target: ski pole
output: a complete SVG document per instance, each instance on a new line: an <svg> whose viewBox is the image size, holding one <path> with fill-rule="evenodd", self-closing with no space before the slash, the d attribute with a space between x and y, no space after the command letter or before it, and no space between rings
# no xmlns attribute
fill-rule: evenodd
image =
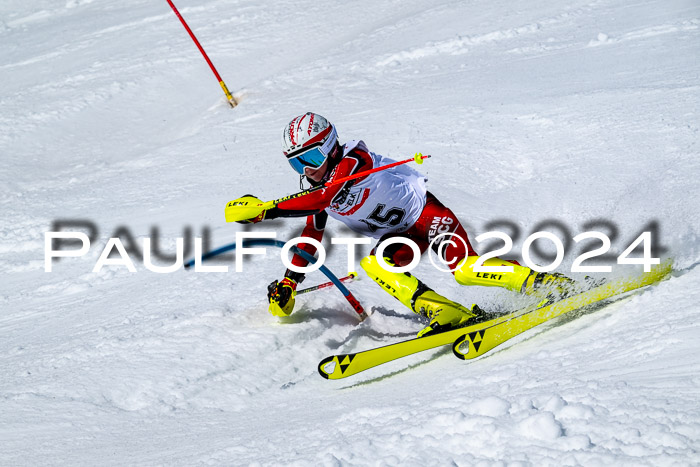
<svg viewBox="0 0 700 467"><path fill-rule="evenodd" d="M335 285L332 281L329 281L324 283L297 291L296 290L296 295L304 294L310 292L325 288L331 287ZM341 282L351 281L357 277L357 273L353 272L347 276L337 279Z"/></svg>
<svg viewBox="0 0 700 467"><path fill-rule="evenodd" d="M238 103L232 95L210 59L190 28L189 27L171 0L166 0L173 10L192 39L199 50L210 67L226 96L231 107L235 107Z"/></svg>
<svg viewBox="0 0 700 467"><path fill-rule="evenodd" d="M368 316L361 304L347 288L342 283L325 265L321 265L319 269L339 290L357 314L358 318L362 321L368 317ZM245 248L256 246L274 246L282 249L285 245L283 241L268 239L252 239L243 241L241 246ZM220 247L201 256L200 260L204 261L235 249L238 244L235 242L230 244ZM294 253L298 254L313 265L317 260L314 256L295 245L289 249ZM184 269L189 269L196 265L196 259L192 259L184 264Z"/></svg>
<svg viewBox="0 0 700 467"><path fill-rule="evenodd" d="M430 155L423 156L421 153L416 153L413 158L411 158L396 162L352 175L344 177L334 181L330 182L326 182L325 187L328 187L371 174L377 172L381 171L400 165L410 162L414 161L418 164L422 164L424 160L431 157Z"/></svg>
<svg viewBox="0 0 700 467"><path fill-rule="evenodd" d="M319 190L362 177L403 164L414 161L419 164L422 164L424 160L431 157L430 155L423 155L420 153L416 153L413 158L406 159L341 178L337 180L329 181L324 184L293 194L271 201L261 203L251 195L249 200L245 200L241 198L228 202L225 209L225 216L226 222L235 222L255 218L264 211L272 208L280 203L288 200L302 197Z"/></svg>

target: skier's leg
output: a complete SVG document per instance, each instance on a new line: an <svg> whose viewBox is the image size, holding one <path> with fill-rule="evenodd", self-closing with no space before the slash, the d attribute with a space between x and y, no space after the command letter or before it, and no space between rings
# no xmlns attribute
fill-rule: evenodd
<svg viewBox="0 0 700 467"><path fill-rule="evenodd" d="M373 252L368 256L362 259L361 265L368 275L386 291L414 312L426 316L431 319L430 324L418 333L419 337L425 335L442 331L459 326L475 316L481 316L482 312L475 304L467 308L438 294L408 272L400 273L388 271L379 264L379 260ZM389 266L403 266L410 263L412 256L412 250L405 245L393 249L389 248L385 249L384 260ZM417 242L423 251L428 245L424 243Z"/></svg>
<svg viewBox="0 0 700 467"><path fill-rule="evenodd" d="M454 213L428 192L426 206L419 220L409 231L414 236L427 239L432 245L433 250L448 264L456 267L453 271L456 281L462 285L496 286L521 293L530 294L546 295L553 292L563 296L576 289L574 280L560 274L538 273L513 261L503 260L499 258L490 258L483 263L484 266L507 266L513 268L512 272L492 273L474 272L472 268L479 257L471 245L467 233ZM448 234L441 238L437 237L442 234Z"/></svg>
<svg viewBox="0 0 700 467"><path fill-rule="evenodd" d="M461 261L454 273L456 281L462 285L496 286L524 294L545 296L551 294L555 294L560 298L570 294L578 288L575 281L559 273L550 273L537 272L527 267L521 266L516 262L503 260L496 257L485 260L482 266L491 267L507 267L512 268L512 272L476 272L472 269L480 256L468 256Z"/></svg>

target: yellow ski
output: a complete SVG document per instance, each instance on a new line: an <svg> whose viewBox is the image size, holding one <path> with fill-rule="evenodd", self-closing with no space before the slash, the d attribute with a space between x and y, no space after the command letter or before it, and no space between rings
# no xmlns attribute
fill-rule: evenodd
<svg viewBox="0 0 700 467"><path fill-rule="evenodd" d="M571 311L579 309L626 292L630 291L659 282L670 274L673 262L668 261L637 277L609 282L597 287L546 306L532 310L513 313L479 325L472 326L475 330L463 329L463 334L453 344L453 351L458 358L465 359L473 359L485 353L513 337L549 320Z"/></svg>
<svg viewBox="0 0 700 467"><path fill-rule="evenodd" d="M329 356L319 363L318 370L322 377L329 379L341 379L390 361L416 353L452 343L454 354L463 359L470 359L480 356L511 338L528 330L548 320L566 313L617 295L659 282L670 274L673 263L669 260L655 267L648 273L643 273L637 277L612 281L544 307L519 310L489 321L432 335L408 340L361 352Z"/></svg>

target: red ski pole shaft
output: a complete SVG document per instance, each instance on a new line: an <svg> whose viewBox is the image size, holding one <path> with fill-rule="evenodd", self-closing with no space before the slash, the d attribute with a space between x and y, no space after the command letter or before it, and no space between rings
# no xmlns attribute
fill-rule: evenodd
<svg viewBox="0 0 700 467"><path fill-rule="evenodd" d="M396 162L358 173L329 182L312 188L265 203L271 207L273 207L282 202L291 199L295 199L334 185L359 178L403 164L414 161L421 165L424 159L430 158L430 155L423 156L421 153L416 153L414 157L412 158Z"/></svg>
<svg viewBox="0 0 700 467"><path fill-rule="evenodd" d="M328 187L358 178L363 177L370 174L381 171L400 165L410 162L414 161L419 164L422 164L424 159L430 158L430 155L423 156L421 153L417 153L413 158L395 162L387 165L377 167L373 169L338 179L331 182L326 182L325 186Z"/></svg>
<svg viewBox="0 0 700 467"><path fill-rule="evenodd" d="M359 178L403 164L413 161L421 165L424 159L430 158L430 155L423 156L421 153L416 153L413 158L408 159L396 162L335 180L324 185L320 185L274 200L261 203L253 204L246 202L241 203L239 200L230 201L225 208L225 214L226 222L235 222L254 218L260 214L266 209L270 209L285 201L302 197L314 192L340 183Z"/></svg>
<svg viewBox="0 0 700 467"><path fill-rule="evenodd" d="M331 287L335 284L331 281L329 281L324 283L311 287L300 290L295 293L298 295L303 294L321 289ZM355 273L350 273L349 275L339 279L340 282L345 282L354 279L358 275Z"/></svg>
<svg viewBox="0 0 700 467"><path fill-rule="evenodd" d="M171 0L166 0L188 33L208 64L223 90L228 100L232 107L236 107L237 102L228 89L226 85L203 48L194 34Z"/></svg>

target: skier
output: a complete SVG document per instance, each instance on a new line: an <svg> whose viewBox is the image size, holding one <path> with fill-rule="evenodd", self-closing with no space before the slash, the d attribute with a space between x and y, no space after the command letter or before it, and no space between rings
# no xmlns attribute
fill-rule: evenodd
<svg viewBox="0 0 700 467"><path fill-rule="evenodd" d="M463 241L448 242L442 254L447 264L457 265L453 272L456 281L463 285L496 286L527 294L556 292L562 295L574 284L572 280L560 274L538 273L513 261L491 258L483 262L484 266L512 266L514 271L495 274L473 272L472 267L479 257L471 245L467 234L455 214L426 189L426 178L414 169L402 165L329 187L299 198L287 200L251 219L244 221L254 223L273 218L306 216L306 225L301 236L321 241L329 214L355 231L382 241L399 236L415 241L422 255L439 234L458 235ZM293 169L313 186L388 164L395 161L370 151L362 140L354 140L340 145L335 126L318 114L309 112L293 119L283 130L283 152ZM460 326L472 318L483 318L483 313L476 304L466 307L439 294L409 273L389 272L379 265L375 247L370 254L361 260L361 266L372 279L411 310L430 318L429 325L418 333L419 337ZM294 309L296 288L304 280L304 274L287 269L282 280L271 283L268 288L269 310L275 316L289 316ZM405 266L413 260L413 249L404 243L394 243L384 249L383 259L390 266ZM296 254L291 263L302 268L309 263ZM313 245L303 243L298 246L311 254L316 253ZM432 247L438 254L440 242L436 240Z"/></svg>

